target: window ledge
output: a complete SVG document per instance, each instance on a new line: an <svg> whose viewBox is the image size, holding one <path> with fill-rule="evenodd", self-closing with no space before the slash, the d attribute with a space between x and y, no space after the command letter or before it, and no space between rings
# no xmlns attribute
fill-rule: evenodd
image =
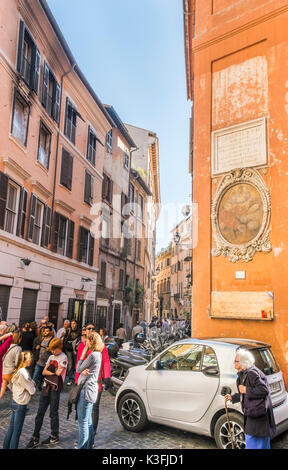
<svg viewBox="0 0 288 470"><path fill-rule="evenodd" d="M38 165L40 169L41 167L41 171L42 169L48 176L49 170L50 169L46 167L38 160L36 160L37 167Z"/></svg>
<svg viewBox="0 0 288 470"><path fill-rule="evenodd" d="M38 193L46 199L49 199L52 195L52 193L43 186L40 182L36 180L32 180L33 192L34 190L36 194Z"/></svg>
<svg viewBox="0 0 288 470"><path fill-rule="evenodd" d="M9 157L4 157L3 160L4 165L5 169L5 173L9 175L9 171L11 171L16 177L21 179L22 183L23 182L31 177L31 175L20 166L16 161Z"/></svg>
<svg viewBox="0 0 288 470"><path fill-rule="evenodd" d="M14 136L14 135L10 133L9 135L9 139L18 147L25 153L27 154L27 147L23 144L15 137Z"/></svg>

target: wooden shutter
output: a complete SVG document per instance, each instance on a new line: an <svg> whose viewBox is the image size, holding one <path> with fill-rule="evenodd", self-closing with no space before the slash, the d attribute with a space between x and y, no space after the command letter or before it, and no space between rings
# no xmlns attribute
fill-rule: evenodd
<svg viewBox="0 0 288 470"><path fill-rule="evenodd" d="M49 68L46 62L44 62L43 74L42 93L42 103L45 108L47 108L48 102L48 92L49 74Z"/></svg>
<svg viewBox="0 0 288 470"><path fill-rule="evenodd" d="M68 111L70 106L72 106L72 105L68 97L66 99L65 117L64 133L67 137L68 135Z"/></svg>
<svg viewBox="0 0 288 470"><path fill-rule="evenodd" d="M79 228L78 239L78 250L77 257L78 261L82 261L83 246L84 242L84 231L83 227L80 226Z"/></svg>
<svg viewBox="0 0 288 470"><path fill-rule="evenodd" d="M113 182L110 178L109 180L109 194L108 199L110 203L112 203L113 195Z"/></svg>
<svg viewBox="0 0 288 470"><path fill-rule="evenodd" d="M73 254L74 238L74 229L75 225L73 221L69 220L68 221L68 226L67 241L66 256L70 258L73 258Z"/></svg>
<svg viewBox="0 0 288 470"><path fill-rule="evenodd" d="M10 294L10 286L0 285L0 309L1 309L0 313L1 321L6 321L7 319L8 310Z"/></svg>
<svg viewBox="0 0 288 470"><path fill-rule="evenodd" d="M106 283L106 262L101 262L101 285L105 287Z"/></svg>
<svg viewBox="0 0 288 470"><path fill-rule="evenodd" d="M8 187L8 183L9 179L8 176L1 172L0 173L0 229L4 229L5 216L7 201Z"/></svg>
<svg viewBox="0 0 288 470"><path fill-rule="evenodd" d="M37 290L33 290L27 289L24 288L23 292L21 308L20 316L19 321L19 325L20 329L26 322L31 322L35 320L36 307L37 303L37 298L38 292Z"/></svg>
<svg viewBox="0 0 288 470"><path fill-rule="evenodd" d="M56 211L54 214L53 233L52 244L51 248L53 252L57 252L58 244L59 225L60 217L58 213Z"/></svg>
<svg viewBox="0 0 288 470"><path fill-rule="evenodd" d="M71 321L74 317L74 311L75 299L71 298L68 301L68 306L67 319Z"/></svg>
<svg viewBox="0 0 288 470"><path fill-rule="evenodd" d="M91 131L92 133L91 127L92 126L88 125L88 131L87 146L87 158L90 162L89 147L90 141Z"/></svg>
<svg viewBox="0 0 288 470"><path fill-rule="evenodd" d="M86 303L86 315L85 322L86 324L91 323L93 324L94 312L94 301L88 300Z"/></svg>
<svg viewBox="0 0 288 470"><path fill-rule="evenodd" d="M40 78L41 60L41 56L40 52L36 46L35 47L36 50L35 55L35 68L34 73L33 88L36 93L37 94L38 94L39 88Z"/></svg>
<svg viewBox="0 0 288 470"><path fill-rule="evenodd" d="M67 151L63 149L62 156L61 170L60 183L62 184L70 190L71 190L72 186L73 165L73 158Z"/></svg>
<svg viewBox="0 0 288 470"><path fill-rule="evenodd" d="M94 238L90 232L89 237L89 245L88 260L88 264L92 266L93 266L94 256Z"/></svg>
<svg viewBox="0 0 288 470"><path fill-rule="evenodd" d="M102 199L106 199L105 198L106 182L107 178L106 174L103 174L102 190Z"/></svg>
<svg viewBox="0 0 288 470"><path fill-rule="evenodd" d="M20 73L22 73L24 48L24 40L25 28L24 24L22 20L20 20L19 35L18 46L17 65L17 71Z"/></svg>
<svg viewBox="0 0 288 470"><path fill-rule="evenodd" d="M21 188L20 191L19 207L16 234L17 236L24 237L25 222L26 218L27 197L27 191L23 188Z"/></svg>
<svg viewBox="0 0 288 470"><path fill-rule="evenodd" d="M56 91L54 107L54 120L58 123L59 123L60 117L60 112L61 94L61 89L60 85L56 82Z"/></svg>
<svg viewBox="0 0 288 470"><path fill-rule="evenodd" d="M52 212L50 207L45 205L44 207L44 211L42 227L42 233L41 246L46 247L48 247L50 235L51 221L51 216Z"/></svg>
<svg viewBox="0 0 288 470"><path fill-rule="evenodd" d="M33 194L31 194L30 203L29 217L28 234L28 240L32 240L33 236L34 227L35 221L36 205L37 197Z"/></svg>
<svg viewBox="0 0 288 470"><path fill-rule="evenodd" d="M121 269L120 268L119 275L119 289L123 289L123 283L124 275L124 271Z"/></svg>
<svg viewBox="0 0 288 470"><path fill-rule="evenodd" d="M90 195L91 183L91 174L86 171L85 170L85 175L84 192L84 201L89 204L90 204L90 200L91 194Z"/></svg>

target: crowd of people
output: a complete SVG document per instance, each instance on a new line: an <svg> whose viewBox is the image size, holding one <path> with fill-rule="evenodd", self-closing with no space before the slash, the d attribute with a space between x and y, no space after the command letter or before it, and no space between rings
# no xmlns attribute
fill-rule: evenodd
<svg viewBox="0 0 288 470"><path fill-rule="evenodd" d="M46 412L50 407L50 417L51 433L45 440L41 441L41 446L50 446L59 443L59 412L60 396L65 384L80 390L76 405L79 433L74 447L80 449L88 449L93 447L99 419L99 408L103 387L107 389L111 386L109 354L104 342L108 335L106 330L102 329L98 332L93 324L88 324L80 328L76 320L65 320L62 327L56 332L53 324L48 321L48 317L44 317L38 326L35 322L26 324L20 329L16 323L8 326L6 322L0 322L0 400L9 389L12 394L12 412L9 427L5 436L3 444L3 449L17 449L29 403L36 390L40 391L38 407L33 434L26 448L31 449L40 446L40 434Z"/></svg>

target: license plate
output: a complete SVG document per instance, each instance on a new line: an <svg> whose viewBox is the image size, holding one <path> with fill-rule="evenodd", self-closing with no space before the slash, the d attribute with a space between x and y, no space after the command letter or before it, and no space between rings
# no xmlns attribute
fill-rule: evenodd
<svg viewBox="0 0 288 470"><path fill-rule="evenodd" d="M277 392L281 391L281 384L280 382L276 382L271 384L270 385L270 390L272 394L277 393Z"/></svg>

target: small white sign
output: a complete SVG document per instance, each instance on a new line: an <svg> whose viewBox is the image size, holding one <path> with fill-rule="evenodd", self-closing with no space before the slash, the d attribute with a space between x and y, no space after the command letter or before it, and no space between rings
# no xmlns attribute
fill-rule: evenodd
<svg viewBox="0 0 288 470"><path fill-rule="evenodd" d="M246 279L246 271L235 271L235 279Z"/></svg>

